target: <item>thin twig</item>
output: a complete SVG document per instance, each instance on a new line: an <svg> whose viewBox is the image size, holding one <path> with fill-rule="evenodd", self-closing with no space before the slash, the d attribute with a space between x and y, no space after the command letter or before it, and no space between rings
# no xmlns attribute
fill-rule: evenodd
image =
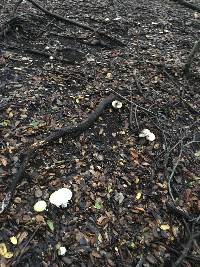
<svg viewBox="0 0 200 267"><path fill-rule="evenodd" d="M173 201L174 203L175 201L172 190L171 185L174 174L177 167L180 161L182 155L183 149L182 145L180 151L180 152L176 162L170 175L168 181L168 190L171 197Z"/></svg>
<svg viewBox="0 0 200 267"><path fill-rule="evenodd" d="M132 101L131 101L125 97L118 93L114 90L110 88L108 89L118 96L127 102L134 105L135 107L136 105L138 109L142 110L147 113L151 115L156 116L153 112L145 108L140 106L140 105L137 104Z"/></svg>

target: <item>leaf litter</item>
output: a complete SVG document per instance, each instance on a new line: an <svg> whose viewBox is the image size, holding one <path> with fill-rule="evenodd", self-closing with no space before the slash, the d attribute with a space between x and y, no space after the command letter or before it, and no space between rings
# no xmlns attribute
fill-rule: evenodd
<svg viewBox="0 0 200 267"><path fill-rule="evenodd" d="M199 65L195 59L191 76L187 79L181 73L181 65L185 60L193 42L198 38L198 14L175 3L157 0L151 1L126 1L122 3L114 1L115 9L111 8L108 1L94 2L52 1L51 6L40 1L35 1L59 14L61 7L67 15L94 26L101 27L117 38L126 42L126 47L120 47L91 35L82 29L49 20L44 14L36 15L38 10L25 1L17 11L18 16L12 20L12 26L5 37L1 37L0 62L1 66L0 105L0 147L0 202L4 199L9 202L10 194L5 195L7 185L12 182L10 178L17 170L21 162L20 153L52 131L61 129L65 125L74 124L86 117L111 90L117 91L116 99L113 105L103 113L94 126L75 139L64 138L41 150L31 161L26 171L24 180L18 187L8 210L0 216L1 226L0 239L0 254L7 266L38 266L42 264L46 266L80 266L135 266L139 265L150 266L172 265L182 254L182 245L186 248L188 237L179 216L185 218L189 231L191 226L187 216L195 217L199 215L200 208L198 183L199 179L199 147L197 142L186 145L188 140L198 141L199 119L194 111L199 109ZM21 50L21 46L59 53L60 48L63 57L72 56L77 63L72 66L56 60L55 55L50 53L48 59ZM173 190L178 208L174 214L173 205L169 213L167 206L171 199L168 190L168 178L172 172L181 148L181 139L184 143L184 154L180 157L178 167L174 171ZM61 188L70 188L74 195L71 201L66 200L64 205L49 205L50 195ZM198 266L199 258L195 246L185 258L189 266ZM33 208L36 202L43 200L49 206L38 214ZM140 137L142 129L151 129L152 137L148 141L146 136ZM2 8L0 19L3 22L7 15L6 9ZM11 11L13 7L9 2L6 7ZM146 111L152 111L157 117L151 115Z"/></svg>

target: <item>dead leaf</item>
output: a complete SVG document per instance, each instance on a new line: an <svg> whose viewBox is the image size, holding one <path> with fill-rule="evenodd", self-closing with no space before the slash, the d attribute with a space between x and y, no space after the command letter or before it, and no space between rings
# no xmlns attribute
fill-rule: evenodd
<svg viewBox="0 0 200 267"><path fill-rule="evenodd" d="M0 159L3 166L7 166L8 163L6 159L4 158L2 158Z"/></svg>
<svg viewBox="0 0 200 267"><path fill-rule="evenodd" d="M135 213L144 212L145 212L145 209L141 207L133 207L135 208L131 210Z"/></svg>
<svg viewBox="0 0 200 267"><path fill-rule="evenodd" d="M13 245L17 245L18 241L16 237L14 236L13 235L10 239L10 241Z"/></svg>
<svg viewBox="0 0 200 267"><path fill-rule="evenodd" d="M36 222L40 224L40 223L44 223L45 221L43 216L38 214L37 216L36 214L35 220L36 218Z"/></svg>
<svg viewBox="0 0 200 267"><path fill-rule="evenodd" d="M21 244L24 240L24 238L25 240L28 235L28 232L24 231L25 232L20 233L18 237L18 244Z"/></svg>
<svg viewBox="0 0 200 267"><path fill-rule="evenodd" d="M140 192L139 190L136 195L136 200L139 200L141 198L142 194L141 190Z"/></svg>
<svg viewBox="0 0 200 267"><path fill-rule="evenodd" d="M97 224L100 226L105 226L109 220L107 216L102 216L104 215L100 216L97 220Z"/></svg>
<svg viewBox="0 0 200 267"><path fill-rule="evenodd" d="M171 227L167 224L162 224L164 225L160 225L160 229L164 231L171 229L169 228Z"/></svg>
<svg viewBox="0 0 200 267"><path fill-rule="evenodd" d="M139 156L136 150L137 149L131 149L130 152L131 156L131 160L137 165L139 165Z"/></svg>
<svg viewBox="0 0 200 267"><path fill-rule="evenodd" d="M7 252L7 248L6 245L4 243L0 243L0 256L5 257L3 258L9 259L13 257L13 253L8 251Z"/></svg>
<svg viewBox="0 0 200 267"><path fill-rule="evenodd" d="M101 256L98 252L94 250L93 252L92 250L92 256L96 258L101 258Z"/></svg>

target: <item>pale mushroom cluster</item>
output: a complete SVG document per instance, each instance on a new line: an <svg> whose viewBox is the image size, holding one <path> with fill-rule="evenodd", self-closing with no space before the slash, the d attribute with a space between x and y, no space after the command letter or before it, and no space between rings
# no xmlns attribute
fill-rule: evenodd
<svg viewBox="0 0 200 267"><path fill-rule="evenodd" d="M52 193L49 198L50 203L58 207L62 207L63 208L67 207L69 200L71 200L72 196L72 191L70 189L66 188L62 188ZM44 200L40 200L36 202L34 206L34 210L37 212L42 212L47 209L47 204Z"/></svg>

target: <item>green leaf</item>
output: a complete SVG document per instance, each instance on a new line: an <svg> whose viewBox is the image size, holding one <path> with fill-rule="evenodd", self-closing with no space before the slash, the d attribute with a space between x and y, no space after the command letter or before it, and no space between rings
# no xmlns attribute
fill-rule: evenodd
<svg viewBox="0 0 200 267"><path fill-rule="evenodd" d="M133 249L137 246L136 245L134 242L130 242L129 247Z"/></svg>
<svg viewBox="0 0 200 267"><path fill-rule="evenodd" d="M7 127L9 125L10 121L9 120L5 120L1 122L0 121L0 125L4 127Z"/></svg>
<svg viewBox="0 0 200 267"><path fill-rule="evenodd" d="M48 222L46 222L48 226L53 233L54 230L54 225L53 221L49 220L46 221Z"/></svg>
<svg viewBox="0 0 200 267"><path fill-rule="evenodd" d="M33 120L30 124L31 127L35 129L36 128L38 128L38 126L45 123L44 121L40 120Z"/></svg>
<svg viewBox="0 0 200 267"><path fill-rule="evenodd" d="M102 202L101 200L97 199L95 202L95 203L94 207L98 210L99 210L103 207Z"/></svg>

